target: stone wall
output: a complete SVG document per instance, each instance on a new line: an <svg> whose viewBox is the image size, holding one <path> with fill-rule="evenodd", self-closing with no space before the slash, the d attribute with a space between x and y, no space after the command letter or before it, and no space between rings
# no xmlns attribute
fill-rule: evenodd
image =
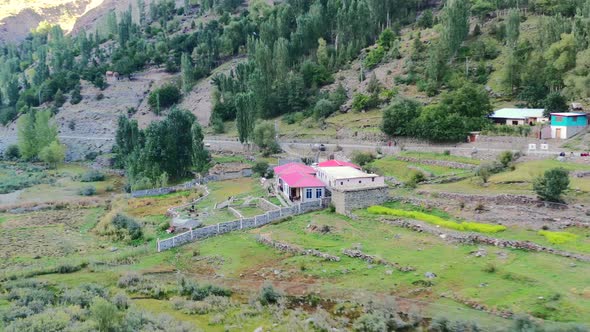
<svg viewBox="0 0 590 332"><path fill-rule="evenodd" d="M257 201L257 207L258 207L264 210L269 211L276 210L280 209L280 207L272 203L266 199L261 197Z"/></svg>
<svg viewBox="0 0 590 332"><path fill-rule="evenodd" d="M355 189L349 189L344 191L336 190L332 190L332 202L336 208L336 212L342 214L349 214L352 210L364 208L374 205L379 205L389 200L388 186L382 186L384 187Z"/></svg>
<svg viewBox="0 0 590 332"><path fill-rule="evenodd" d="M192 181L184 183L180 185L169 187L151 189L141 190L131 192L131 196L134 198L163 195L179 191L197 188L200 184L200 180L192 180Z"/></svg>
<svg viewBox="0 0 590 332"><path fill-rule="evenodd" d="M281 220L289 216L307 213L308 212L322 209L328 206L330 200L326 199L317 200L298 204L289 207L281 208L277 210L270 211L252 218L243 218L232 221L190 230L186 232L164 240L157 240L157 251L159 252L179 246L183 244L237 230L247 229L261 227L274 221Z"/></svg>
<svg viewBox="0 0 590 332"><path fill-rule="evenodd" d="M398 156L397 159L408 162L415 163L445 167L457 169L462 169L469 170L474 169L477 165L451 161L441 160L431 160L414 158L410 157Z"/></svg>

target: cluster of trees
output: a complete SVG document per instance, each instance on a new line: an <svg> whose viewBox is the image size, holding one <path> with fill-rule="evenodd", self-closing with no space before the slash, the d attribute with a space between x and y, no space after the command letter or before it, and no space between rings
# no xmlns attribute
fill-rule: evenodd
<svg viewBox="0 0 590 332"><path fill-rule="evenodd" d="M65 157L65 147L59 141L57 137L57 127L50 122L51 116L51 112L47 110L45 111L37 111L34 108L19 118L17 125L18 133L18 152L14 152L15 146L8 149L14 151L10 154L18 155L24 160L28 161L35 160L41 160L47 163L51 167L56 167L58 163L63 161Z"/></svg>
<svg viewBox="0 0 590 332"><path fill-rule="evenodd" d="M131 188L135 190L149 188L157 186L165 186L169 180L178 180L188 175L192 171L200 171L204 170L210 159L209 153L205 147L203 141L204 136L201 127L192 113L174 107L163 121L151 123L145 130L140 130L136 121L123 116L119 117L118 128L116 134L116 145L114 149L116 156L116 166L125 168Z"/></svg>
<svg viewBox="0 0 590 332"><path fill-rule="evenodd" d="M469 132L478 131L485 127L488 123L486 116L491 113L492 109L487 92L480 86L472 84L467 84L457 90L443 94L440 103L423 106L416 101L405 98L397 98L384 110L381 128L384 133L392 137L399 136L417 137L436 142L456 142L465 140Z"/></svg>
<svg viewBox="0 0 590 332"><path fill-rule="evenodd" d="M372 43L382 31L383 27L410 22L415 13L428 1L417 0L409 1L362 0L344 1L335 0L323 1L304 1L287 1L271 7L261 3L254 7L247 16L252 28L247 41L248 61L240 64L228 75L219 75L213 80L217 88L212 119L213 124L228 120L236 120L241 142L251 141L254 128L253 123L258 118L269 119L280 115L308 111L309 116L314 113L325 117L338 108L343 101L339 96L318 95L318 87L333 81L332 73L356 57L362 49ZM380 48L389 50L394 46L397 36L390 28L380 39ZM382 55L376 54L371 62L379 61Z"/></svg>

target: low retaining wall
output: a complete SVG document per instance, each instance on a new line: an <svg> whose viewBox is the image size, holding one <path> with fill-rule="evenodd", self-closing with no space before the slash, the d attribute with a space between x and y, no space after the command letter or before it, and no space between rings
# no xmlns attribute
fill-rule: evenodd
<svg viewBox="0 0 590 332"><path fill-rule="evenodd" d="M186 232L164 240L157 240L157 251L160 252L166 250L191 242L209 237L227 233L233 231L261 227L274 221L280 220L290 216L302 214L313 211L322 209L328 206L329 201L324 199L301 203L272 211L250 218L243 218L232 221L190 230Z"/></svg>
<svg viewBox="0 0 590 332"><path fill-rule="evenodd" d="M200 181L196 180L192 180L192 181L184 183L180 185L169 187L141 190L131 192L131 197L135 198L139 198L143 197L163 195L179 191L182 191L195 188L200 185Z"/></svg>
<svg viewBox="0 0 590 332"><path fill-rule="evenodd" d="M471 170L477 167L475 166L477 165L464 163L450 161L440 160L419 159L417 158L397 156L396 158L402 161L421 164L439 166L457 169Z"/></svg>
<svg viewBox="0 0 590 332"><path fill-rule="evenodd" d="M258 239L259 242L263 244L274 248L278 250L283 252L287 252L300 255L305 255L318 257L328 261L338 262L340 261L340 257L321 252L317 250L313 249L304 249L294 246L290 244L276 241L264 236L260 236Z"/></svg>
<svg viewBox="0 0 590 332"><path fill-rule="evenodd" d="M381 218L380 221L384 223L413 230L419 232L424 232L440 236L446 240L466 244L480 244L506 248L537 252L542 252L575 259L586 262L590 262L590 256L582 254L568 252L526 241L509 240L490 237L474 233L463 233L449 230L445 230L414 220Z"/></svg>

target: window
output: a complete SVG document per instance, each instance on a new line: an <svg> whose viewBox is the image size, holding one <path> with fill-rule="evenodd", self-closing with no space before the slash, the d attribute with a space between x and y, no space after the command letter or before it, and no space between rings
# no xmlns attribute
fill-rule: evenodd
<svg viewBox="0 0 590 332"><path fill-rule="evenodd" d="M512 121L512 125L517 125L520 123L517 121Z"/></svg>
<svg viewBox="0 0 590 332"><path fill-rule="evenodd" d="M343 181L341 181L340 184L343 185Z"/></svg>
<svg viewBox="0 0 590 332"><path fill-rule="evenodd" d="M561 116L555 116L554 118L556 122L561 122L563 121L563 117Z"/></svg>
<svg viewBox="0 0 590 332"><path fill-rule="evenodd" d="M578 120L578 118L579 117L576 116L572 117L572 121L575 122L579 121Z"/></svg>
<svg viewBox="0 0 590 332"><path fill-rule="evenodd" d="M321 188L317 188L316 191L316 198L321 198L322 196L322 190Z"/></svg>
<svg viewBox="0 0 590 332"><path fill-rule="evenodd" d="M359 180L359 184L363 183L362 182L362 180Z"/></svg>
<svg viewBox="0 0 590 332"><path fill-rule="evenodd" d="M306 189L306 197L307 199L311 199L312 197L312 190L313 189L310 188Z"/></svg>
<svg viewBox="0 0 590 332"><path fill-rule="evenodd" d="M373 176L372 181L373 182L375 182L375 178Z"/></svg>

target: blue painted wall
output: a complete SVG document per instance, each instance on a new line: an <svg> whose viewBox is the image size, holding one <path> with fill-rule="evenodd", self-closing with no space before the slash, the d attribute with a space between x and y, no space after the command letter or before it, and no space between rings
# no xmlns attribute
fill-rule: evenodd
<svg viewBox="0 0 590 332"><path fill-rule="evenodd" d="M587 126L588 124L588 120L586 116L585 115L577 116L578 117L570 116L566 117L564 116L560 117L555 115L551 115L551 125L554 126L566 126L570 127L579 126ZM557 121L559 117L560 119L561 117L561 121Z"/></svg>

